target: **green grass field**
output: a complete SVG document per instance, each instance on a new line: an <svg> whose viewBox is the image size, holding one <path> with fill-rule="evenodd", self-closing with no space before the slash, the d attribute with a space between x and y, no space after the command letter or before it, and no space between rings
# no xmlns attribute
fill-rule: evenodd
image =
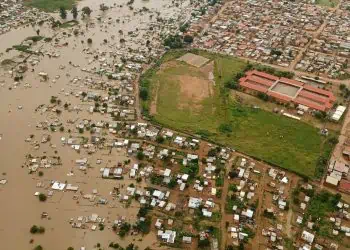
<svg viewBox="0 0 350 250"><path fill-rule="evenodd" d="M152 70L147 73L142 81L146 81L151 93L151 99L155 99L155 93L157 90L156 114L153 114L153 118L156 122L175 129L202 135L213 141L230 146L238 150L306 176L313 177L318 160L321 155L328 158L332 148L329 143L325 143L326 139L319 134L319 130L306 123L287 118L274 113L245 106L230 98L229 91L222 85L245 67L246 63L236 58L199 52L202 55L215 61L214 71L215 81L214 94L201 101L200 107L193 107L191 100L181 95L178 76L187 75L206 78L206 76L196 68L190 66L182 62L173 61L171 67L162 67L160 71ZM167 54L161 62L172 60L174 56L179 56L179 52ZM146 110L149 106L151 101L147 101L142 104ZM188 103L186 108L179 108L179 103Z"/></svg>
<svg viewBox="0 0 350 250"><path fill-rule="evenodd" d="M72 9L73 5L75 4L76 0L26 0L24 1L25 5L33 7L49 12L53 12L57 10L61 7L63 7L68 10Z"/></svg>
<svg viewBox="0 0 350 250"><path fill-rule="evenodd" d="M328 7L332 7L332 8L336 6L339 2L338 0L317 0L314 2L318 5Z"/></svg>

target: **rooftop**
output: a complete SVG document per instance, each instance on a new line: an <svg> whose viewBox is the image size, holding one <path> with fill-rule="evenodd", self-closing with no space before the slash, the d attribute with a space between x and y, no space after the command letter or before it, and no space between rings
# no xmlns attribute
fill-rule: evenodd
<svg viewBox="0 0 350 250"><path fill-rule="evenodd" d="M292 79L284 78L279 78L275 76L265 73L254 70L246 73L246 76L240 79L239 83L241 87L251 90L266 94L282 102L292 102L296 104L301 104L310 108L321 111L325 111L330 109L336 99L332 92L314 87L310 85Z"/></svg>

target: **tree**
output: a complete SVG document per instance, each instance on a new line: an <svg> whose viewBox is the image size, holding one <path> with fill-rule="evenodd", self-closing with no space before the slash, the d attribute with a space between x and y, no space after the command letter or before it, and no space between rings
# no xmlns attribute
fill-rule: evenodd
<svg viewBox="0 0 350 250"><path fill-rule="evenodd" d="M67 11L66 10L64 7L60 7L60 16L62 19L66 19L67 15Z"/></svg>
<svg viewBox="0 0 350 250"><path fill-rule="evenodd" d="M74 250L74 248L72 247L68 247L67 250Z"/></svg>
<svg viewBox="0 0 350 250"><path fill-rule="evenodd" d="M137 153L137 159L139 160L143 160L144 158L144 153L140 151Z"/></svg>
<svg viewBox="0 0 350 250"><path fill-rule="evenodd" d="M32 234L36 234L39 230L39 228L35 225L33 225L30 229L30 233Z"/></svg>
<svg viewBox="0 0 350 250"><path fill-rule="evenodd" d="M156 138L156 142L160 144L164 142L164 140L165 140L163 136L157 136Z"/></svg>
<svg viewBox="0 0 350 250"><path fill-rule="evenodd" d="M78 14L78 10L76 6L73 6L72 10L71 11L72 14L74 19L77 19Z"/></svg>
<svg viewBox="0 0 350 250"><path fill-rule="evenodd" d="M164 42L164 46L170 47L172 49L181 48L183 47L183 43L181 37L178 35L171 35L166 38L165 38Z"/></svg>
<svg viewBox="0 0 350 250"><path fill-rule="evenodd" d="M134 244L130 243L126 248L126 250L134 250Z"/></svg>
<svg viewBox="0 0 350 250"><path fill-rule="evenodd" d="M109 9L109 7L102 3L101 5L100 3L100 10L104 12L105 11Z"/></svg>
<svg viewBox="0 0 350 250"><path fill-rule="evenodd" d="M337 137L334 136L334 137L329 138L328 141L329 143L334 145L338 144L339 141Z"/></svg>
<svg viewBox="0 0 350 250"><path fill-rule="evenodd" d="M42 203L43 202L47 200L47 196L45 194L41 193L39 195L39 199Z"/></svg>
<svg viewBox="0 0 350 250"><path fill-rule="evenodd" d="M148 90L145 88L141 88L140 91L139 95L142 100L146 101L148 98Z"/></svg>
<svg viewBox="0 0 350 250"><path fill-rule="evenodd" d="M184 42L187 43L192 43L193 41L193 37L190 35L185 35L184 38Z"/></svg>
<svg viewBox="0 0 350 250"><path fill-rule="evenodd" d="M184 23L186 24L181 25L179 29L180 31L184 33L185 32L186 32L189 27L189 23Z"/></svg>
<svg viewBox="0 0 350 250"><path fill-rule="evenodd" d="M87 41L88 44L91 44L92 43L92 39L90 38L88 38Z"/></svg>
<svg viewBox="0 0 350 250"><path fill-rule="evenodd" d="M93 12L92 11L88 6L84 7L82 9L83 14L89 16L91 16L89 15Z"/></svg>

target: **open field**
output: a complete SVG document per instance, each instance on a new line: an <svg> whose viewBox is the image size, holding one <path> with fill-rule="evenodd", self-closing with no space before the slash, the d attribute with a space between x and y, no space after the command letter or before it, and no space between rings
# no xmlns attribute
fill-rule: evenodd
<svg viewBox="0 0 350 250"><path fill-rule="evenodd" d="M183 62L179 62L172 59L182 55L178 52L165 54L162 62L157 71L153 69L146 74L142 81L147 82L151 95L150 100L143 103L143 108L147 110L152 105L156 106L151 115L156 122L176 129L199 134L207 138L232 147L238 150L303 175L314 176L319 157L328 158L332 148L325 138L320 135L318 129L306 123L294 120L266 111L242 104L230 97L228 90L224 87L224 83L230 80L245 67L246 62L232 57L211 54L203 52L197 53L214 61L215 86L212 82L212 94L193 99L191 95L185 95L182 90L180 78L189 79L186 84L191 85L194 79L202 84L204 89L211 84L207 76L208 72L203 72L203 68L196 68ZM199 95L203 90L197 85L194 89L193 95Z"/></svg>
<svg viewBox="0 0 350 250"><path fill-rule="evenodd" d="M76 1L74 0L26 0L24 1L25 5L37 8L48 12L52 12L57 10L61 7L63 7L66 9L72 9L72 7Z"/></svg>

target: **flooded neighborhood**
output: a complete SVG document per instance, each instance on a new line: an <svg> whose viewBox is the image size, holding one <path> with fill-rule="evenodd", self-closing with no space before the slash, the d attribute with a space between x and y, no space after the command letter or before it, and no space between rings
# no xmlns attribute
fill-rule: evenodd
<svg viewBox="0 0 350 250"><path fill-rule="evenodd" d="M145 0L46 0L1 0L0 5L0 156L0 232L1 250L17 250L170 249L209 249L216 250L247 249L350 249L350 197L348 112L350 80L348 69L350 6L347 0L331 1L327 7L316 1L291 1Z"/></svg>

